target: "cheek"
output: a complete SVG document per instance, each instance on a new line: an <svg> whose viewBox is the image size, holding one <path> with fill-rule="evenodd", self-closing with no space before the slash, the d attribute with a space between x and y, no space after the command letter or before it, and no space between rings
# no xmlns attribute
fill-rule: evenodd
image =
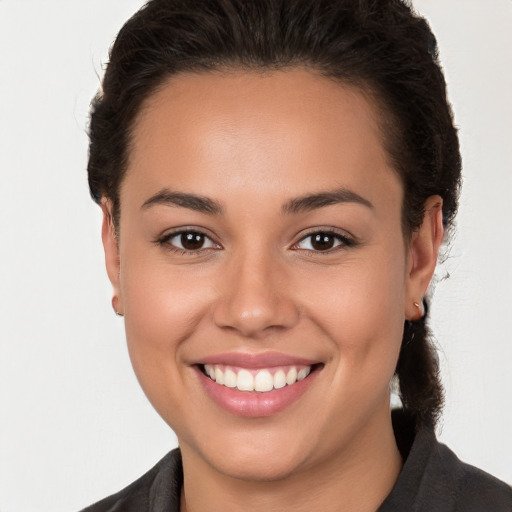
<svg viewBox="0 0 512 512"><path fill-rule="evenodd" d="M202 307L205 297L204 292L205 288L198 286L196 280L182 272L170 271L165 266L151 265L147 268L143 265L138 265L136 270L128 270L127 274L129 277L124 281L122 290L127 324L134 327L148 328L152 331L160 328L167 333L166 339L179 339L183 333L194 326L198 312ZM173 325L173 329L168 328Z"/></svg>
<svg viewBox="0 0 512 512"><path fill-rule="evenodd" d="M125 323L127 342L131 360L136 374L143 388L152 402L152 389L164 389L168 385L180 385L180 366L177 365L184 342L190 339L207 314L209 300L205 280L200 271L192 273L151 258L137 258L136 251L132 251L121 267L121 289L125 314Z"/></svg>
<svg viewBox="0 0 512 512"><path fill-rule="evenodd" d="M334 267L327 272L316 273L314 280L306 276L298 286L308 292L303 295L309 309L314 310L322 317L322 324L347 333L354 339L360 338L362 332L377 331L385 331L384 327L397 323L402 325L404 318L405 276L405 256L397 251L393 253L378 249L350 259L342 265Z"/></svg>
<svg viewBox="0 0 512 512"><path fill-rule="evenodd" d="M313 286L309 285L310 292L307 302L311 317L326 333L331 342L337 346L335 352L339 358L338 371L341 386L347 385L347 381L358 382L359 389L367 389L378 384L384 390L395 369L401 343L404 319L405 275L405 257L403 252L377 251L370 257L356 258L335 269L329 274L325 274Z"/></svg>

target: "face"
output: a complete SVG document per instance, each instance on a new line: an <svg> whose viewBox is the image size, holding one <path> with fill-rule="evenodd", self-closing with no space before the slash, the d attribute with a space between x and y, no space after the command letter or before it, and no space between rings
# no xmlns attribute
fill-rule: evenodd
<svg viewBox="0 0 512 512"><path fill-rule="evenodd" d="M299 69L266 75L244 72L181 75L173 78L147 101L135 124L128 169L120 191L120 220L118 245L106 217L104 236L108 270L125 320L129 352L137 376L152 405L176 432L185 458L228 475L246 479L275 479L314 468L333 458L347 460L389 423L389 382L396 366L405 318L416 314L409 304L421 297L429 278L417 240L406 244L401 228L402 183L390 167L377 123L377 109L363 92Z"/></svg>

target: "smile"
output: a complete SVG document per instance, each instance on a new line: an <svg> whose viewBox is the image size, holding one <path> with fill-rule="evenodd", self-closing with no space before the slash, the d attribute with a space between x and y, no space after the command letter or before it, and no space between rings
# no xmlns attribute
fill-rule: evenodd
<svg viewBox="0 0 512 512"><path fill-rule="evenodd" d="M203 368L205 374L218 384L241 391L253 391L264 393L294 385L295 383L304 379L310 374L313 366L288 366L273 368L250 369L224 365L214 364L205 364Z"/></svg>
<svg viewBox="0 0 512 512"><path fill-rule="evenodd" d="M193 365L202 387L213 402L226 412L239 416L256 418L268 417L281 412L293 405L313 386L325 364L315 361L307 360L278 353L268 353L256 355L229 353L208 357Z"/></svg>

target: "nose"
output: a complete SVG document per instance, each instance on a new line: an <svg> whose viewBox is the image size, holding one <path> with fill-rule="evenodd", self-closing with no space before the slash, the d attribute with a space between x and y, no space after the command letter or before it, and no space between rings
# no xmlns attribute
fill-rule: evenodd
<svg viewBox="0 0 512 512"><path fill-rule="evenodd" d="M290 289L290 282L282 265L267 255L240 257L226 264L226 268L221 277L222 283L219 290L219 297L214 310L214 322L219 328L235 330L241 335L248 338L260 338L272 331L289 329L297 323L300 315L299 309L293 299L293 295Z"/></svg>

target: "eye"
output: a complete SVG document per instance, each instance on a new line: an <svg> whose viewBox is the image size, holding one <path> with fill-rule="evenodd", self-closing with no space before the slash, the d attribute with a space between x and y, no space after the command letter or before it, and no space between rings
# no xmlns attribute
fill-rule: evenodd
<svg viewBox="0 0 512 512"><path fill-rule="evenodd" d="M353 245L353 242L349 238L334 232L322 231L311 233L304 237L296 244L295 248L302 250L305 250L319 252L326 252L340 247Z"/></svg>
<svg viewBox="0 0 512 512"><path fill-rule="evenodd" d="M218 244L214 243L206 234L198 231L189 230L170 234L162 238L159 242L162 245L170 246L170 248L178 251L195 252L206 249L212 249L219 248Z"/></svg>

